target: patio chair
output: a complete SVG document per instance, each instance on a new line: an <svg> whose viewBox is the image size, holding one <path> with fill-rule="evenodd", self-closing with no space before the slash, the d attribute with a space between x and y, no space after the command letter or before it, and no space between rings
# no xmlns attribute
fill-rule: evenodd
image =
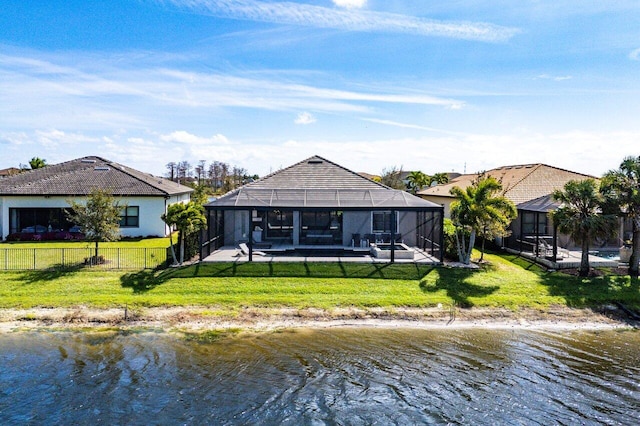
<svg viewBox="0 0 640 426"><path fill-rule="evenodd" d="M238 246L242 255L248 256L249 254L249 249L246 243L239 243ZM252 254L255 255L262 256L266 256L266 253L261 251L253 250Z"/></svg>
<svg viewBox="0 0 640 426"><path fill-rule="evenodd" d="M546 242L546 241L542 240L538 248L538 256L541 257L545 257L549 258L553 257L553 247Z"/></svg>

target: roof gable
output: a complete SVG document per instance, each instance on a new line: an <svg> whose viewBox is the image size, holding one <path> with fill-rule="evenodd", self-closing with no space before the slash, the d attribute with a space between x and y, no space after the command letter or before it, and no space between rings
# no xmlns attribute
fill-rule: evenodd
<svg viewBox="0 0 640 426"><path fill-rule="evenodd" d="M321 189L325 190L354 189L376 190L389 188L384 185L375 182L337 164L318 156L314 156L286 168L275 172L245 186L252 189Z"/></svg>
<svg viewBox="0 0 640 426"><path fill-rule="evenodd" d="M0 195L43 195L82 196L87 195L93 190L97 188L108 190L115 196L165 196L193 192L190 188L160 177L156 177L96 156L88 156L57 164L47 166L26 172L0 180Z"/></svg>
<svg viewBox="0 0 640 426"><path fill-rule="evenodd" d="M314 156L235 190L208 204L210 208L236 209L257 208L275 208L324 209L333 208L341 210L375 209L424 210L441 209L441 206L425 200L403 191L393 189L363 177L358 174L321 157Z"/></svg>

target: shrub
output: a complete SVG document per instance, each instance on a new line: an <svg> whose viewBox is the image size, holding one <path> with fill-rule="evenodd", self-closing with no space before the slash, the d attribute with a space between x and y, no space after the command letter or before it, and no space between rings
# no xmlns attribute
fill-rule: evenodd
<svg viewBox="0 0 640 426"><path fill-rule="evenodd" d="M84 258L84 265L99 265L104 264L106 263L106 259L101 255L95 256L95 255L90 257Z"/></svg>

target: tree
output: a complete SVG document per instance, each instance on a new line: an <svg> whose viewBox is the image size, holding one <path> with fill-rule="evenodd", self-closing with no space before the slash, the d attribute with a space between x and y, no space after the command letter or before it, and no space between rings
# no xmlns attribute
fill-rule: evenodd
<svg viewBox="0 0 640 426"><path fill-rule="evenodd" d="M430 185L431 181L431 177L420 171L413 171L409 173L407 179L409 188L412 194L416 194L419 191L424 187Z"/></svg>
<svg viewBox="0 0 640 426"><path fill-rule="evenodd" d="M198 164L194 169L196 174L197 180L197 184L200 185L202 184L202 180L206 175L206 160L199 160Z"/></svg>
<svg viewBox="0 0 640 426"><path fill-rule="evenodd" d="M30 168L33 169L37 169L42 168L46 166L46 160L38 157L33 157L29 162Z"/></svg>
<svg viewBox="0 0 640 426"><path fill-rule="evenodd" d="M197 184L194 186L194 190L191 194L191 201L195 203L196 205L200 206L204 206L208 201L209 197L212 193L211 189L208 185L204 184Z"/></svg>
<svg viewBox="0 0 640 426"><path fill-rule="evenodd" d="M402 179L403 172L402 167L399 169L394 166L388 169L384 169L382 172L380 183L394 189L404 190L406 187Z"/></svg>
<svg viewBox="0 0 640 426"><path fill-rule="evenodd" d="M215 194L221 186L221 176L222 172L221 163L218 161L214 161L209 165L208 176L211 183L211 186Z"/></svg>
<svg viewBox="0 0 640 426"><path fill-rule="evenodd" d="M615 215L602 213L603 198L598 189L598 185L594 179L586 179L580 181L572 180L566 183L562 190L555 190L552 195L555 200L561 202L561 206L555 211L550 213L552 220L561 232L569 235L576 243L581 245L582 252L579 276L588 276L590 268L589 261L589 253L590 243L598 238L607 238L615 232L617 221Z"/></svg>
<svg viewBox="0 0 640 426"><path fill-rule="evenodd" d="M445 184L449 182L449 175L446 173L435 173L435 174L431 176L431 181L430 186L434 181L438 184Z"/></svg>
<svg viewBox="0 0 640 426"><path fill-rule="evenodd" d="M181 203L172 204L167 208L167 212L161 216L162 220L171 228L175 227L179 231L178 240L180 248L180 257L179 264L182 265L184 261L184 250L185 240L187 236L202 229L206 224L206 218L204 215L202 206L191 201L185 204ZM178 263L175 254L173 247L173 241L170 235L170 241L174 263Z"/></svg>
<svg viewBox="0 0 640 426"><path fill-rule="evenodd" d="M120 230L119 226L122 208L126 208L126 205L120 205L108 191L101 189L94 189L87 197L86 203L82 204L72 200L68 201L73 211L68 213L68 217L71 222L79 226L84 234L86 240L95 242L95 253L91 263L99 263L98 250L98 244L102 241L116 241L120 239Z"/></svg>
<svg viewBox="0 0 640 426"><path fill-rule="evenodd" d="M176 179L177 165L175 162L168 162L165 167L167 168L167 176L171 181L175 181Z"/></svg>
<svg viewBox="0 0 640 426"><path fill-rule="evenodd" d="M183 183L188 180L187 179L191 177L192 171L191 173L192 168L191 164L187 161L182 161L178 163L177 164L177 175L178 183Z"/></svg>
<svg viewBox="0 0 640 426"><path fill-rule="evenodd" d="M482 174L471 185L464 190L457 186L451 189L450 193L457 198L451 205L451 218L456 229L456 243L458 256L461 263L469 264L476 237L479 234L486 238L491 238L505 234L510 223L517 215L517 210L514 204L501 194L502 184L492 177ZM483 260L484 248L484 241L480 259Z"/></svg>
<svg viewBox="0 0 640 426"><path fill-rule="evenodd" d="M640 249L640 157L629 156L624 158L618 169L609 171L604 175L601 182L600 191L604 197L604 209L606 213L613 213L624 218L630 219L632 224L632 253L629 262L629 275L635 277L639 277Z"/></svg>

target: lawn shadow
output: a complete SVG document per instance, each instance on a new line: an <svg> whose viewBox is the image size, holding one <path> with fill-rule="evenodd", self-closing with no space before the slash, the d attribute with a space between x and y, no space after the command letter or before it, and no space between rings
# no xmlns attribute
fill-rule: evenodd
<svg viewBox="0 0 640 426"><path fill-rule="evenodd" d="M120 277L121 286L127 288L132 288L135 294L144 293L149 291L162 284L168 280L174 277L178 274L178 269L174 268L164 269L159 268L151 270L149 269L125 274Z"/></svg>
<svg viewBox="0 0 640 426"><path fill-rule="evenodd" d="M20 281L26 284L32 284L37 282L55 280L63 277L72 275L86 268L86 265L82 264L71 265L57 264L46 269L28 270L20 271Z"/></svg>
<svg viewBox="0 0 640 426"><path fill-rule="evenodd" d="M202 263L192 266L178 269L175 277L266 277L289 278L351 278L374 279L398 279L419 280L436 266L431 265L378 263L355 263L338 261L334 262L308 262L260 262Z"/></svg>
<svg viewBox="0 0 640 426"><path fill-rule="evenodd" d="M438 276L433 283L425 277L421 280L419 285L422 291L426 293L432 293L444 290L448 296L453 300L455 305L462 308L470 308L475 305L468 299L474 297L485 297L491 295L501 287L497 286L482 286L468 282L469 279L479 271L466 268L441 268L437 270Z"/></svg>
<svg viewBox="0 0 640 426"><path fill-rule="evenodd" d="M620 304L636 313L640 312L640 278L627 275L618 275L610 274L605 270L599 270L600 276L588 277L580 277L561 272L552 272L541 274L542 283L548 287L550 295L563 297L568 307L581 308L588 308L600 313L605 305Z"/></svg>

